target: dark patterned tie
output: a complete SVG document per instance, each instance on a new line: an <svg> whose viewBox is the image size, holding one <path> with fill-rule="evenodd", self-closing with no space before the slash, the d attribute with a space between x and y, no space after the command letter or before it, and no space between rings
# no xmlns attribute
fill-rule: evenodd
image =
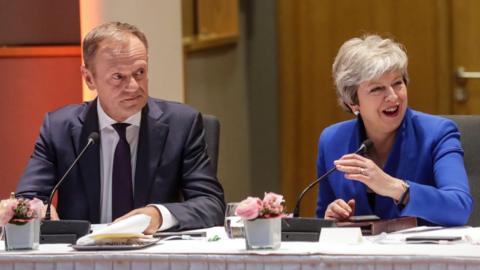
<svg viewBox="0 0 480 270"><path fill-rule="evenodd" d="M131 156L129 143L126 139L126 129L129 124L125 123L117 123L112 125L119 135L119 140L114 153L112 177L112 221L125 214L133 209L133 196L132 179Z"/></svg>

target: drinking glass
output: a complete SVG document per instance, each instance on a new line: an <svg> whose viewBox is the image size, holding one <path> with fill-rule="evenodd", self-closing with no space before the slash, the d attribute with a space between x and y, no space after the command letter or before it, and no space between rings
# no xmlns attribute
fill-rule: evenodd
<svg viewBox="0 0 480 270"><path fill-rule="evenodd" d="M226 233L229 238L240 238L244 236L243 232L244 226L243 222L241 218L235 214L236 207L238 206L238 202L227 203L226 209L224 225Z"/></svg>

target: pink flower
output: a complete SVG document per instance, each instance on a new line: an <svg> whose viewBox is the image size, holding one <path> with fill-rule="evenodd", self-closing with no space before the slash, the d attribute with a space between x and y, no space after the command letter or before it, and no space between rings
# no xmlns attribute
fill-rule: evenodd
<svg viewBox="0 0 480 270"><path fill-rule="evenodd" d="M12 198L0 201L0 226L4 226L8 223L22 224L30 221L34 218L41 217L42 211L44 205L42 201L36 198L31 200L23 198L18 199L13 197Z"/></svg>
<svg viewBox="0 0 480 270"><path fill-rule="evenodd" d="M283 205L284 203L283 196L272 192L267 192L269 193L265 193L263 201L264 215L264 216L268 217L272 217L280 215L283 213Z"/></svg>
<svg viewBox="0 0 480 270"><path fill-rule="evenodd" d="M30 200L30 210L32 210L34 214L33 218L34 217L40 217L42 213L42 211L44 207L44 203L40 200L37 198L32 198L34 199Z"/></svg>
<svg viewBox="0 0 480 270"><path fill-rule="evenodd" d="M263 218L284 217L284 201L283 196L272 192L266 192L263 201L256 197L249 197L241 202L237 207L236 211L236 215L248 220L259 218Z"/></svg>
<svg viewBox="0 0 480 270"><path fill-rule="evenodd" d="M262 208L262 202L259 198L253 197L248 197L248 198L239 203L235 211L236 215L248 220L257 218Z"/></svg>
<svg viewBox="0 0 480 270"><path fill-rule="evenodd" d="M17 206L18 202L16 199L7 199L5 200L1 200L0 203L0 226L4 226L13 218L14 214L14 210Z"/></svg>

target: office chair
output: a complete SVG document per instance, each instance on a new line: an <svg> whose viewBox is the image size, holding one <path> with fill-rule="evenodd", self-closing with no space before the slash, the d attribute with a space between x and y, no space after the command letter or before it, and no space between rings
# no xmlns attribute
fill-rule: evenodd
<svg viewBox="0 0 480 270"><path fill-rule="evenodd" d="M443 117L449 118L456 123L461 134L461 141L464 152L464 162L469 180L470 191L473 199L473 210L467 225L476 226L480 226L480 154L479 156L480 148L480 115L444 115Z"/></svg>
<svg viewBox="0 0 480 270"><path fill-rule="evenodd" d="M205 138L207 146L207 152L211 159L213 168L216 174L217 172L218 163L219 147L220 125L218 118L212 115L205 114L203 117L203 123L205 131Z"/></svg>

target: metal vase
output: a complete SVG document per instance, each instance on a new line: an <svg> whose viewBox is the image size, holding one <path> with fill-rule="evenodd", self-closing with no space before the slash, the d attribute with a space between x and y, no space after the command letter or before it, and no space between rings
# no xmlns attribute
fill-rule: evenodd
<svg viewBox="0 0 480 270"><path fill-rule="evenodd" d="M4 227L5 233L5 250L27 250L38 249L39 245L40 231L40 219L33 219L32 221L19 225L9 223Z"/></svg>
<svg viewBox="0 0 480 270"><path fill-rule="evenodd" d="M245 233L246 247L248 250L263 249L278 249L281 244L281 217L275 218L259 218L252 220L248 220L244 221L245 225L244 224Z"/></svg>

